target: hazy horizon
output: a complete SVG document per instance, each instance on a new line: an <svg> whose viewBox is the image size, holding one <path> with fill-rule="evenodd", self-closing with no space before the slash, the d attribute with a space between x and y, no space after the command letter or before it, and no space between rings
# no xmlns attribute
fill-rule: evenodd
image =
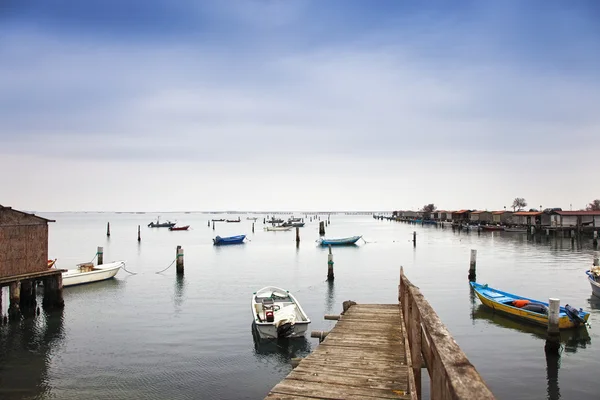
<svg viewBox="0 0 600 400"><path fill-rule="evenodd" d="M66 211L149 210L165 209L378 210L418 209L431 201L442 209L509 209L514 197L525 197L530 208L555 207L579 209L600 196L598 187L600 76L600 4L593 1L567 3L559 1L446 2L388 1L202 1L132 0L125 6L114 0L74 2L35 0L27 2L10 1L0 7L0 169L0 203L19 209Z"/></svg>

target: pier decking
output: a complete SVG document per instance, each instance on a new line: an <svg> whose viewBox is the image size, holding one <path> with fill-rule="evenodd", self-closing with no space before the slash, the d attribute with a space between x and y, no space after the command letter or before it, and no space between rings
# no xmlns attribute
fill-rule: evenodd
<svg viewBox="0 0 600 400"><path fill-rule="evenodd" d="M413 373L408 366L402 315L398 304L358 304L350 307L327 335L322 343L293 370L284 380L274 387L266 398L270 400L279 399L284 400L296 398L309 399L412 399L409 389L409 380Z"/></svg>

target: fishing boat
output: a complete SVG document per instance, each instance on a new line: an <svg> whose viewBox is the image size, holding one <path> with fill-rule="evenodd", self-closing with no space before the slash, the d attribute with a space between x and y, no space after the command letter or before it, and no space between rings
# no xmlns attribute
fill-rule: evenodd
<svg viewBox="0 0 600 400"><path fill-rule="evenodd" d="M504 230L505 232L522 233L526 233L527 231L527 227L505 227Z"/></svg>
<svg viewBox="0 0 600 400"><path fill-rule="evenodd" d="M288 221L283 223L279 226L286 227L304 227L305 223L303 222L296 222Z"/></svg>
<svg viewBox="0 0 600 400"><path fill-rule="evenodd" d="M210 221L215 222L223 222L226 220L224 219L213 219Z"/></svg>
<svg viewBox="0 0 600 400"><path fill-rule="evenodd" d="M506 230L505 227L498 225L482 225L481 228L484 231L504 231Z"/></svg>
<svg viewBox="0 0 600 400"><path fill-rule="evenodd" d="M252 317L257 330L262 339L294 338L299 337L303 337L310 323L310 320L296 299L289 291L273 286L269 286L259 290L252 295L251 304Z"/></svg>
<svg viewBox="0 0 600 400"><path fill-rule="evenodd" d="M316 241L322 246L328 246L330 245L335 246L352 245L356 244L357 241L363 237L361 236L353 236L351 237L335 239L320 238Z"/></svg>
<svg viewBox="0 0 600 400"><path fill-rule="evenodd" d="M188 230L190 226L188 225L187 226L183 226L177 227L175 226L169 227L170 232L171 231L186 231Z"/></svg>
<svg viewBox="0 0 600 400"><path fill-rule="evenodd" d="M102 281L113 278L118 272L120 268L125 266L125 261L118 261L96 266L92 263L88 263L78 264L76 269L70 269L62 273L62 282L64 287L90 283Z"/></svg>
<svg viewBox="0 0 600 400"><path fill-rule="evenodd" d="M494 310L530 323L547 327L548 323L548 303L519 296L498 290L485 285L474 282L470 282L471 285L481 302L486 306ZM564 307L560 307L559 318L559 329L566 329L575 328L586 323L589 317L589 313L585 312L581 309L578 310L568 304Z"/></svg>
<svg viewBox="0 0 600 400"><path fill-rule="evenodd" d="M272 218L271 220L267 220L266 223L272 224L276 224L283 223L284 221L283 219L279 219L278 217L278 219Z"/></svg>
<svg viewBox="0 0 600 400"><path fill-rule="evenodd" d="M238 236L224 237L216 236L213 240L213 244L216 245L224 245L239 244L243 244L245 237L246 239L246 235L236 235Z"/></svg>
<svg viewBox="0 0 600 400"><path fill-rule="evenodd" d="M236 223L241 222L241 220L239 216L237 219L233 220L227 219L226 222L229 223Z"/></svg>
<svg viewBox="0 0 600 400"><path fill-rule="evenodd" d="M590 270L586 271L587 276L589 281L592 288L592 294L597 297L600 298L600 267L596 266L595 266Z"/></svg>
<svg viewBox="0 0 600 400"><path fill-rule="evenodd" d="M292 227L290 226L268 226L264 227L264 230L269 231L288 231L292 229Z"/></svg>
<svg viewBox="0 0 600 400"><path fill-rule="evenodd" d="M256 221L258 218L256 217L247 217L246 220Z"/></svg>
<svg viewBox="0 0 600 400"><path fill-rule="evenodd" d="M148 227L155 228L161 228L165 227L166 228L170 228L176 225L176 222L166 221L168 222L160 222L160 220L158 218L156 222L152 222L148 224Z"/></svg>

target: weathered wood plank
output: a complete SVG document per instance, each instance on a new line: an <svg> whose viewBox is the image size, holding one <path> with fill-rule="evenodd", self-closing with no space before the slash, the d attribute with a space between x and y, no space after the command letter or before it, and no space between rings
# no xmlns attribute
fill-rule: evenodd
<svg viewBox="0 0 600 400"><path fill-rule="evenodd" d="M325 373L333 375L355 376L360 377L373 377L374 373L370 370L367 370L363 368L348 368L344 366L340 366L324 363L318 365L318 369L319 373ZM396 368L385 369L377 371L376 377L383 378L393 379L399 382L407 382L407 365L400 365ZM294 370L296 371L310 373L315 373L315 364L306 363L306 365L298 365Z"/></svg>
<svg viewBox="0 0 600 400"><path fill-rule="evenodd" d="M328 399L363 399L368 398L391 399L399 399L406 398L406 392L400 389L396 391L367 388L361 388L344 385L332 384L320 382L310 382L291 379L285 379L273 388L272 393L277 393L290 395L313 396Z"/></svg>
<svg viewBox="0 0 600 400"><path fill-rule="evenodd" d="M299 371L295 370L290 373L286 379L292 379L301 380L307 382L311 382L335 384L365 388L387 390L401 390L406 391L407 387L407 383L406 380L402 381L380 376L375 377L367 375L348 375L341 373L337 374L329 372L325 373L321 373L310 371L301 370Z"/></svg>

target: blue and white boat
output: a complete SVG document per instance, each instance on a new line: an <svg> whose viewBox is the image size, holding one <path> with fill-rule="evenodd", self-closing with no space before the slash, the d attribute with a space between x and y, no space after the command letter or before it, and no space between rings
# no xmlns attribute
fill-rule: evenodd
<svg viewBox="0 0 600 400"><path fill-rule="evenodd" d="M322 246L330 246L328 245L334 246L355 245L357 241L361 239L363 237L361 236L354 236L350 237L333 239L328 239L323 237L318 239L317 242L318 243Z"/></svg>
<svg viewBox="0 0 600 400"><path fill-rule="evenodd" d="M244 241L246 237L246 235L238 235L236 236L224 237L216 236L213 240L214 245L223 245L240 244L244 243Z"/></svg>

